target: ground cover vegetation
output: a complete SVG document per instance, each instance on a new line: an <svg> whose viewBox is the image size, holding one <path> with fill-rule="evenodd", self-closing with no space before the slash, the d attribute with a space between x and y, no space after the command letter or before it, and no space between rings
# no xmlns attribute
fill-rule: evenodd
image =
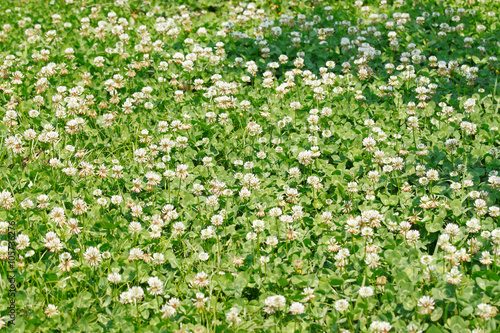
<svg viewBox="0 0 500 333"><path fill-rule="evenodd" d="M460 332L497 332L500 321L500 197L498 60L500 43L498 1L258 1L254 2L176 1L10 1L0 3L0 257L1 271L0 329L12 332ZM16 320L9 319L9 254L15 252Z"/></svg>

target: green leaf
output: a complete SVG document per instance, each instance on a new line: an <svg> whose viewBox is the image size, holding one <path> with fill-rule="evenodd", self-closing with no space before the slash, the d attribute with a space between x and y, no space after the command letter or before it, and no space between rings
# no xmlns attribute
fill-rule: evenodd
<svg viewBox="0 0 500 333"><path fill-rule="evenodd" d="M443 309L440 307L436 307L433 312L432 312L430 317L432 321L437 321L442 317L443 313Z"/></svg>
<svg viewBox="0 0 500 333"><path fill-rule="evenodd" d="M379 196L383 204L387 206L397 206L398 204L399 199L398 198L396 195L387 196L387 195L380 194Z"/></svg>
<svg viewBox="0 0 500 333"><path fill-rule="evenodd" d="M454 199L456 200L451 201L450 206L452 210L454 215L456 216L460 216L463 212L462 202L458 199Z"/></svg>
<svg viewBox="0 0 500 333"><path fill-rule="evenodd" d="M87 308L91 306L91 304L95 301L91 300L92 298L92 294L89 292L87 291L75 298L74 305L75 307L80 308Z"/></svg>
<svg viewBox="0 0 500 333"><path fill-rule="evenodd" d="M476 282L479 287L483 290L486 290L487 284L487 280L481 279L483 278L478 277L477 279L476 277Z"/></svg>
<svg viewBox="0 0 500 333"><path fill-rule="evenodd" d="M279 286L280 285L282 287L284 287L288 285L288 280L282 277L280 278L279 278L277 282Z"/></svg>
<svg viewBox="0 0 500 333"><path fill-rule="evenodd" d="M167 251L165 255L165 259L167 259L172 267L175 268L179 267L178 266L177 259L174 253L170 250L171 251Z"/></svg>
<svg viewBox="0 0 500 333"><path fill-rule="evenodd" d="M432 233L437 232L441 230L443 226L443 219L440 218L436 216L434 216L432 220L432 222L426 222L425 225L426 230L430 233Z"/></svg>
<svg viewBox="0 0 500 333"><path fill-rule="evenodd" d="M457 332L461 331L465 328L469 326L468 324L469 322L464 320L462 317L458 316L452 316L454 317L448 319L447 325L450 329L453 332Z"/></svg>
<svg viewBox="0 0 500 333"><path fill-rule="evenodd" d="M469 316L474 312L474 308L472 306L468 306L466 307L460 312L460 316L464 317L468 317Z"/></svg>
<svg viewBox="0 0 500 333"><path fill-rule="evenodd" d="M431 325L430 325L428 329L424 332L429 333L441 333L444 331L442 330L437 326L433 324Z"/></svg>

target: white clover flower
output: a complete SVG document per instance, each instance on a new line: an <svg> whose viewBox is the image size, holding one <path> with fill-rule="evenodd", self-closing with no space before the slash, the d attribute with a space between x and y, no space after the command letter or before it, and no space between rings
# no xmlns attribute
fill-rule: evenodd
<svg viewBox="0 0 500 333"><path fill-rule="evenodd" d="M121 275L117 273L110 273L107 278L109 282L115 284L120 282L121 280Z"/></svg>
<svg viewBox="0 0 500 333"><path fill-rule="evenodd" d="M305 311L305 306L302 304L298 302L295 302L290 305L290 313L293 315L299 315L304 313Z"/></svg>
<svg viewBox="0 0 500 333"><path fill-rule="evenodd" d="M374 292L373 288L371 287L361 287L358 291L358 293L361 297L366 298L373 296Z"/></svg>
<svg viewBox="0 0 500 333"><path fill-rule="evenodd" d="M347 300L343 299L339 300L337 300L334 304L335 309L340 312L343 312L347 310L349 306L349 302Z"/></svg>
<svg viewBox="0 0 500 333"><path fill-rule="evenodd" d="M52 304L48 304L47 309L46 307L45 314L46 314L48 318L52 318L52 317L60 314L58 310L57 306L56 306Z"/></svg>

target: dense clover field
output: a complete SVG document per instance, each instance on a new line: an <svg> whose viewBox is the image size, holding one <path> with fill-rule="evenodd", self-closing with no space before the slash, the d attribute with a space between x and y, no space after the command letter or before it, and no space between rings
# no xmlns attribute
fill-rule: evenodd
<svg viewBox="0 0 500 333"><path fill-rule="evenodd" d="M492 0L438 1L427 0L335 1L260 1L244 3L217 1L161 1L7 0L0 2L0 257L1 269L0 330L11 332L320 332L498 332L500 325L500 161L499 105L500 2Z"/></svg>

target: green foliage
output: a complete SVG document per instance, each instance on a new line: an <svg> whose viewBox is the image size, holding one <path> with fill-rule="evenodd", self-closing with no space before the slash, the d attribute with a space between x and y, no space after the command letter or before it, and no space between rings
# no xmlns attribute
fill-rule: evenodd
<svg viewBox="0 0 500 333"><path fill-rule="evenodd" d="M0 270L0 329L12 332L390 332L498 332L500 298L499 124L498 68L499 46L498 20L499 4L495 1L342 1L338 2L269 0L237 4L223 1L25 1L3 2L0 38ZM7 276L14 265L16 321L9 320L10 287Z"/></svg>

